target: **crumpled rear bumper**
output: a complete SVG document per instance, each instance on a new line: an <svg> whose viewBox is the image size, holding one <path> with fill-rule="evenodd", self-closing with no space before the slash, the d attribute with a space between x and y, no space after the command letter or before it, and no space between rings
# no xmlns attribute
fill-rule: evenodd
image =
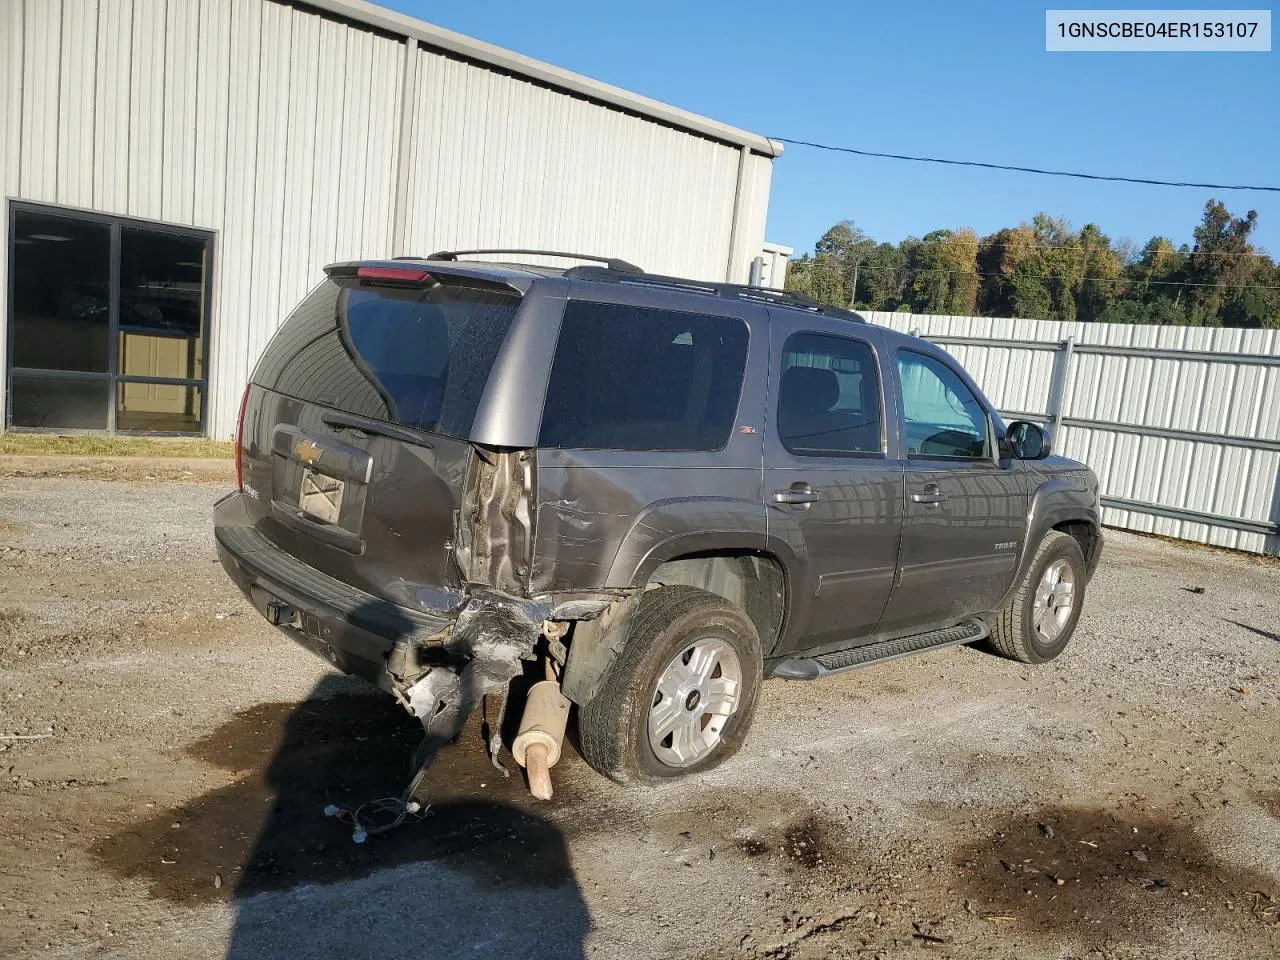
<svg viewBox="0 0 1280 960"><path fill-rule="evenodd" d="M219 559L225 571L259 613L297 643L341 669L392 690L387 664L398 644L420 644L433 636L447 633L457 614L450 611L428 612L409 610L347 585L307 565L275 546L246 522L238 522L244 513L233 500L242 495L234 494L215 507L215 537Z"/></svg>
<svg viewBox="0 0 1280 960"><path fill-rule="evenodd" d="M219 559L228 575L259 613L293 640L348 674L359 676L397 696L425 722L441 705L426 702L436 691L461 701L462 706L506 683L520 671L520 661L532 657L549 605L487 591L474 591L460 599L458 607L448 610L409 609L369 594L305 564L268 540L253 526L237 492L215 505L215 537ZM437 679L423 686L420 682L434 671Z"/></svg>

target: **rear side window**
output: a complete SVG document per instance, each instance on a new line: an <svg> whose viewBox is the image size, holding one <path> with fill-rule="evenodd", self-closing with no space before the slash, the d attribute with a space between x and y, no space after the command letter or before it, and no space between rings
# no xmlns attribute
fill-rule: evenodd
<svg viewBox="0 0 1280 960"><path fill-rule="evenodd" d="M519 297L501 292L443 283L426 289L369 286L329 280L313 291L283 326L265 351L252 380L258 384L300 399L421 430L466 438L491 370L519 304Z"/></svg>
<svg viewBox="0 0 1280 960"><path fill-rule="evenodd" d="M851 457L883 454L883 439L880 386L876 361L868 345L862 341L813 333L798 333L789 337L784 346L778 397L777 431L780 441L788 451L798 456Z"/></svg>
<svg viewBox="0 0 1280 960"><path fill-rule="evenodd" d="M934 458L985 459L989 456L987 414L974 394L951 368L935 358L911 351L902 350L897 354L908 457Z"/></svg>
<svg viewBox="0 0 1280 960"><path fill-rule="evenodd" d="M727 444L737 411L748 348L748 330L741 319L586 301L570 301L565 309L545 403L539 445L548 448L650 450L720 450Z"/></svg>

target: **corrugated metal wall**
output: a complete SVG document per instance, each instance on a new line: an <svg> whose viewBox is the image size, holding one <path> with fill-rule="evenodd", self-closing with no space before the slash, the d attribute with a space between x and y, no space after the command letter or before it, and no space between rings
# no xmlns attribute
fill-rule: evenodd
<svg viewBox="0 0 1280 960"><path fill-rule="evenodd" d="M476 66L419 50L410 165L406 249L425 252L490 245L607 252L657 271L689 273L706 278L724 278L738 170L738 151ZM636 223L662 223L664 230L636 230Z"/></svg>
<svg viewBox="0 0 1280 960"><path fill-rule="evenodd" d="M1063 454L1089 463L1099 475L1104 496L1131 506L1107 506L1103 518L1110 525L1256 552L1280 554L1280 388L1280 331L1096 324L866 312L871 321L933 340L956 356L1002 412L1063 421L1055 446ZM1064 350L1042 349L1070 338L1077 344L1068 363ZM1026 347L1008 345L1005 341L1029 342Z"/></svg>
<svg viewBox="0 0 1280 960"><path fill-rule="evenodd" d="M738 182L740 149L415 46L407 164L404 250L392 250L406 48L404 41L270 0L0 0L0 186L5 196L209 229L216 232L208 432L227 437L234 427L239 391L261 349L284 315L320 277L320 266L336 260L480 245L547 246L619 255L651 269L711 279L725 278ZM751 155L744 180L735 269L745 281L746 263L763 242L772 160ZM0 290L6 290L5 257L0 257Z"/></svg>

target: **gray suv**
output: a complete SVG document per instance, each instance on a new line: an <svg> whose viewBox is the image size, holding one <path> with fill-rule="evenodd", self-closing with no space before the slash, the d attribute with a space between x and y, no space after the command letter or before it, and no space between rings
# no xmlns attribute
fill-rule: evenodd
<svg viewBox="0 0 1280 960"><path fill-rule="evenodd" d="M736 752L747 732L764 678L811 679L953 644L977 643L1026 664L1058 657L1072 635L1102 544L1097 478L1085 465L1050 454L1047 433L1032 422L1005 424L955 359L927 342L869 324L856 314L784 292L652 275L621 261L573 255L600 265L561 268L459 259L536 251L459 251L419 259L335 264L267 345L243 397L237 443L238 490L216 505L216 545L227 573L266 619L343 671L361 676L398 698L425 726L421 769L481 703L524 711L514 751L534 776L555 761L573 704L580 752L597 771L624 783L704 771Z"/></svg>

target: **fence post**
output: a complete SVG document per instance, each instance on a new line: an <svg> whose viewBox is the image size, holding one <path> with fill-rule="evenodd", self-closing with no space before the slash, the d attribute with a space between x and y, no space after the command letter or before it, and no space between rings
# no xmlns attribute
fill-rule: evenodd
<svg viewBox="0 0 1280 960"><path fill-rule="evenodd" d="M1066 405L1070 398L1071 386L1071 365L1076 341L1074 335L1070 335L1065 340L1061 340L1057 376L1052 388L1053 394L1050 398L1050 408L1052 420L1051 439L1055 447L1060 452L1059 442Z"/></svg>

